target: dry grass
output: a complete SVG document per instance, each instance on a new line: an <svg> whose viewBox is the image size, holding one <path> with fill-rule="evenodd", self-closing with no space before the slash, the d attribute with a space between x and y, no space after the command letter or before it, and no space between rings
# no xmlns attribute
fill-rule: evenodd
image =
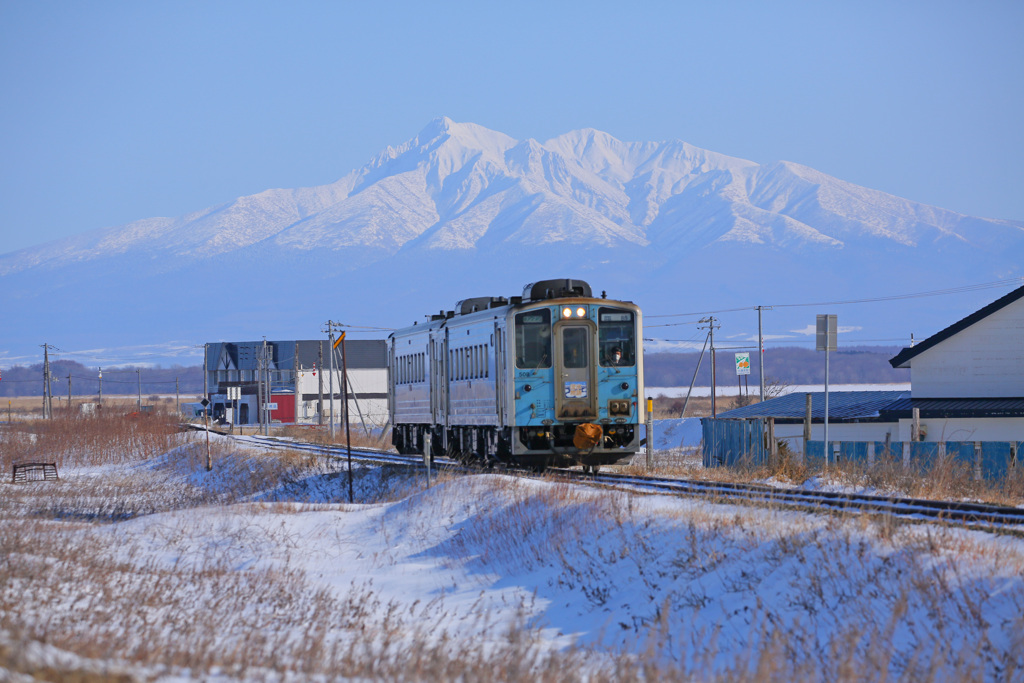
<svg viewBox="0 0 1024 683"><path fill-rule="evenodd" d="M241 548L306 548L278 517L325 508L322 501L344 501L343 470L302 453L244 453L223 442L213 444L214 472L206 473L204 436L163 433L156 419L144 430L131 421L110 422L106 438L75 420L36 425L36 443L53 444L72 467L114 462L122 472L50 484L0 485L0 669L55 680L148 680L164 675L235 680L590 681L715 680L719 681L1020 680L1024 605L1021 583L985 576L985 567L1009 577L1024 574L1024 558L1009 546L997 550L966 535L844 516L779 525L766 512L718 510L706 505L670 511L649 509L642 498L589 491L563 483L538 484L492 475L474 478L475 495L465 495L466 482L442 477L427 491L421 477L397 470L360 470L360 502L402 500L381 523L381 535L404 533L486 583L495 573L537 578L600 615L621 613L624 602L641 617L629 624L609 624L609 636L627 633L634 646L592 644L553 650L524 603L522 618L484 648L464 633L495 633L484 608L460 633L435 626L444 604L388 601L366 580L332 592L288 563L255 567L239 560ZM240 502L222 515L239 522L205 545L192 528L171 518L143 534L107 522L159 511ZM449 535L445 522L469 504L474 522ZM772 476L806 476L790 462L775 463ZM997 636L1019 634L1007 652ZM708 611L721 615L714 626L704 626ZM985 559L979 566L965 565L962 558ZM325 500L320 485L336 492ZM422 505L427 514L406 516ZM218 487L203 487L215 475ZM402 526L411 518L423 527Z"/></svg>
<svg viewBox="0 0 1024 683"><path fill-rule="evenodd" d="M313 425L284 425L273 428L276 435L290 437L313 443L328 445L345 446L347 442L344 426L335 426L335 437L331 439L329 426ZM359 427L350 427L349 439L353 448L379 449L387 450L391 448L390 431L383 438L378 434L367 434Z"/></svg>
<svg viewBox="0 0 1024 683"><path fill-rule="evenodd" d="M712 402L710 397L691 397L687 405L684 397L672 397L658 396L654 398L654 419L675 419L683 417L682 412L685 403L686 405L686 417L709 417L712 413ZM739 396L718 396L714 405L718 414L745 405L758 402L756 388L753 394L747 397Z"/></svg>
<svg viewBox="0 0 1024 683"><path fill-rule="evenodd" d="M816 480L823 480L835 485L876 491L880 494L939 500L970 500L1010 506L1024 506L1024 467L1010 468L1006 476L1000 479L976 479L972 465L951 457L927 464L914 463L904 468L902 454L884 453L876 455L874 464L870 466L865 462L849 461L831 464L827 469L821 463L808 465L799 454L794 454L783 446L775 456L762 463L740 460L736 465L705 468L701 463L700 450L683 453L676 451L654 453L654 468L647 469L644 456L637 456L628 464L617 468L623 473L637 475L652 475L713 481L759 483L773 481L802 486Z"/></svg>
<svg viewBox="0 0 1024 683"><path fill-rule="evenodd" d="M131 417L123 414L110 411L101 416L73 416L59 415L51 420L38 420L18 423L0 432L0 467L9 472L13 463L21 462L55 462L60 467L113 464L135 462L168 451L175 445L178 429L175 417L164 412Z"/></svg>

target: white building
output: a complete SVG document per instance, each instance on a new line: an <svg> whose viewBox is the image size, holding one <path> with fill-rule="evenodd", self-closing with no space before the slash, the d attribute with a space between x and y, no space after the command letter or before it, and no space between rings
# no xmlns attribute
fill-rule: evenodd
<svg viewBox="0 0 1024 683"><path fill-rule="evenodd" d="M912 397L895 403L882 412L899 421L900 440L909 440L911 435L910 409L919 408L923 441L1024 441L1024 287L1020 287L914 346L906 348L890 361L893 367L911 369Z"/></svg>
<svg viewBox="0 0 1024 683"><path fill-rule="evenodd" d="M212 417L236 424L255 424L261 420L259 407L261 399L270 405L270 420L274 422L306 424L328 424L333 413L334 423L341 423L346 395L351 425L355 428L382 427L388 423L386 346L384 340L347 340L344 345L345 358L340 344L333 352L327 340L263 341L210 343L206 345L207 394L212 404ZM348 387L343 392L343 363L347 370ZM229 391L239 396L229 398Z"/></svg>
<svg viewBox="0 0 1024 683"><path fill-rule="evenodd" d="M889 362L893 367L911 369L911 392L830 392L829 441L868 441L993 442L1024 441L1024 287L1019 288L913 346L904 349ZM721 414L726 419L765 417L775 418L775 437L785 440L792 450L802 451L806 396L792 394ZM812 393L811 441L822 441L824 429L824 393ZM919 410L920 426L919 439L912 439L912 417L914 408Z"/></svg>

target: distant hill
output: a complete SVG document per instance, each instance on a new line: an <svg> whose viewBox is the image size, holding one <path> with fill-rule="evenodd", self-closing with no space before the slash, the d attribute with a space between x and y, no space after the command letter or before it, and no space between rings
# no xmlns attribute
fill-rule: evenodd
<svg viewBox="0 0 1024 683"><path fill-rule="evenodd" d="M153 395L174 395L176 384L181 395L203 394L203 377L202 366L189 367L177 366L168 368L140 367L138 375L135 367L123 367L103 370L102 387L104 395L136 395L139 391L139 382L141 377L141 390L143 398ZM97 395L100 388L100 380L98 370L73 361L57 360L50 363L51 375L51 390L54 397L67 397L69 376L73 398L80 398ZM43 363L27 366L15 366L3 370L0 382L0 397L43 396Z"/></svg>
<svg viewBox="0 0 1024 683"><path fill-rule="evenodd" d="M908 382L911 378L907 369L893 369L888 362L901 348L866 346L844 349L830 354L830 381L836 384ZM824 353L803 348L780 347L767 349L765 360L766 378L789 385L822 383L824 379ZM648 353L644 360L647 387L689 386L700 353ZM177 366L168 368L140 367L143 396L174 393L176 379L181 394L199 394L203 388L202 366ZM55 396L67 396L67 379L70 374L73 395L77 397L97 394L99 387L98 371L73 361L60 360L51 363L52 389ZM17 366L3 370L0 386L0 397L42 395L42 363L29 366ZM103 370L103 390L105 394L135 394L138 390L138 376L134 367ZM734 356L730 351L717 354L718 384L723 385L736 385ZM698 386L710 386L710 354L705 354L696 382ZM752 353L749 383L752 388L759 383L757 358Z"/></svg>

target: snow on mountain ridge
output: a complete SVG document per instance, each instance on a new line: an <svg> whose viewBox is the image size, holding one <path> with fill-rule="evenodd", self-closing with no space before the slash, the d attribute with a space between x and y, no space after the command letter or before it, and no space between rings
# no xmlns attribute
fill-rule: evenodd
<svg viewBox="0 0 1024 683"><path fill-rule="evenodd" d="M964 243L993 248L999 237L1021 239L1024 224L967 217L855 185L789 161L763 165L697 148L683 141L625 142L594 128L571 131L542 143L532 139L521 141L478 125L439 117L402 145L386 148L370 162L333 183L309 188L269 190L176 218L154 218L89 233L0 256L0 274L134 254L160 255L170 265L238 253L261 244L301 252L369 248L381 258L405 250L499 250L500 246L561 243L584 246L631 245L652 248L659 259L719 242L742 243L790 249L805 247L837 249L862 244L914 247L934 243Z"/></svg>

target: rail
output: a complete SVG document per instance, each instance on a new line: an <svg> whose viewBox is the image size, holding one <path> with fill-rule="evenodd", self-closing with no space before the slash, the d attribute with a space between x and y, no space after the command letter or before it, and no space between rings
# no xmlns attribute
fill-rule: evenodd
<svg viewBox="0 0 1024 683"><path fill-rule="evenodd" d="M764 485L628 475L606 472L587 474L576 470L554 469L550 473L581 483L628 491L708 498L718 503L738 503L775 506L807 512L842 512L881 515L916 521L936 522L987 531L1007 531L1024 534L1024 508L956 501L942 501L851 493L776 488ZM256 436L244 437L234 436L236 440L270 448L311 452L334 458L346 457L347 452L344 446L323 445L273 437ZM422 457L417 455L400 455L379 450L361 448L352 450L352 459L359 462L399 465L420 468L424 467ZM435 466L451 471L474 471L449 458L435 458Z"/></svg>

